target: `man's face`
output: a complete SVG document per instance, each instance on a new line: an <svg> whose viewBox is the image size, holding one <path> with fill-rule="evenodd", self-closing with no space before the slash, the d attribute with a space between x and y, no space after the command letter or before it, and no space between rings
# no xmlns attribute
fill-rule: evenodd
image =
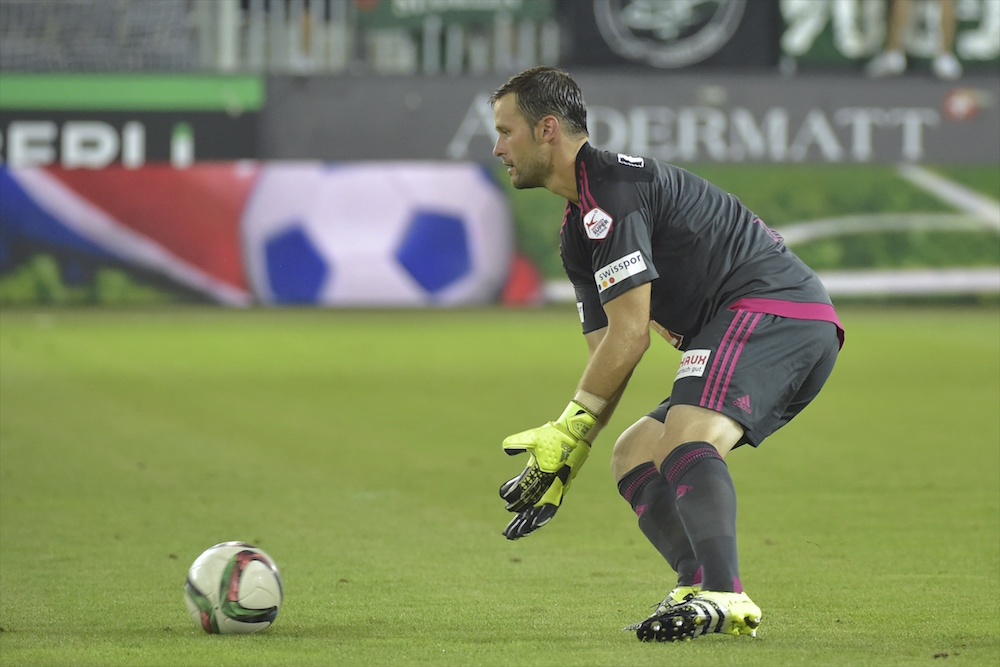
<svg viewBox="0 0 1000 667"><path fill-rule="evenodd" d="M536 141L533 131L517 108L514 94L508 94L496 100L494 107L495 125L498 135L493 154L501 159L506 166L513 186L518 189L543 187L552 170L544 144Z"/></svg>

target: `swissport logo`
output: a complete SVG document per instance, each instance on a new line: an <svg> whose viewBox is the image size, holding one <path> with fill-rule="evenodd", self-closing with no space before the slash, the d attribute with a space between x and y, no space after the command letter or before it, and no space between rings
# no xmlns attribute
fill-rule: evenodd
<svg viewBox="0 0 1000 667"><path fill-rule="evenodd" d="M606 238L611 229L613 218L607 213L599 208L594 208L586 213L583 219L584 226L588 237L593 240L602 240Z"/></svg>
<svg viewBox="0 0 1000 667"><path fill-rule="evenodd" d="M636 251L598 270L595 274L595 280L599 293L630 276L640 274L648 269L640 251Z"/></svg>

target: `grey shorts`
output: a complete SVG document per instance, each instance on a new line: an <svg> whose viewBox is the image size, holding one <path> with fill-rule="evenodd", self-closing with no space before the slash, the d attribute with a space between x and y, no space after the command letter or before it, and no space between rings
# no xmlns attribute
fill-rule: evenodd
<svg viewBox="0 0 1000 667"><path fill-rule="evenodd" d="M827 321L797 319L743 310L726 311L714 319L692 340L688 350L683 354L670 396L647 415L663 422L670 405L692 405L710 409L732 418L744 427L744 438L736 445L749 444L755 447L804 409L816 396L832 372L840 347L837 326Z"/></svg>

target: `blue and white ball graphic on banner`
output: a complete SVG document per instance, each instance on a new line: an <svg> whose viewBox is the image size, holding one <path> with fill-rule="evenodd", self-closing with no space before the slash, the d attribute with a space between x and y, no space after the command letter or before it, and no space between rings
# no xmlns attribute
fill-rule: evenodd
<svg viewBox="0 0 1000 667"><path fill-rule="evenodd" d="M493 302L505 284L514 248L511 214L505 195L483 167L474 164L409 162L344 164L276 163L265 166L243 213L242 228L249 282L256 297L263 303L370 306L454 305Z"/></svg>

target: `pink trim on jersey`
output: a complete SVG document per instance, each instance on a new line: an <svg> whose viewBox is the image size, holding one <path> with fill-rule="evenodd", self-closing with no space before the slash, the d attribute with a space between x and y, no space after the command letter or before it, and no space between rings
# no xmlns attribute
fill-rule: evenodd
<svg viewBox="0 0 1000 667"><path fill-rule="evenodd" d="M759 298L742 298L730 305L727 309L737 311L744 310L753 312L770 314L794 319L828 321L834 324L838 330L838 338L842 349L845 338L845 332L832 305L823 303L809 302L795 302L777 299Z"/></svg>
<svg viewBox="0 0 1000 667"><path fill-rule="evenodd" d="M580 204L581 212L585 213L590 210L597 207L596 202L589 188L589 180L585 163L580 162L580 182L581 190L578 197Z"/></svg>

